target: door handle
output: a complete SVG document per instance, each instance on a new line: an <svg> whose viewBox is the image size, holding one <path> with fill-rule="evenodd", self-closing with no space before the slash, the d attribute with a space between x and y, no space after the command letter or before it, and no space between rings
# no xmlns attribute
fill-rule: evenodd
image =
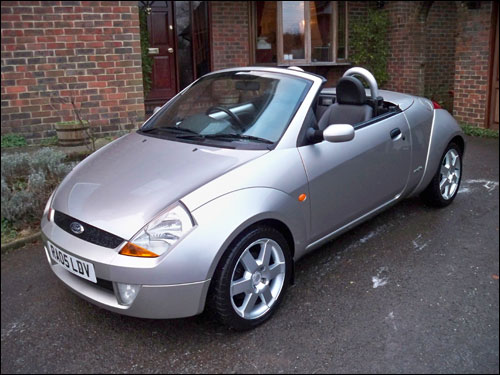
<svg viewBox="0 0 500 375"><path fill-rule="evenodd" d="M402 133L400 129L398 128L394 128L396 129L391 130L390 135L393 140L399 139Z"/></svg>
<svg viewBox="0 0 500 375"><path fill-rule="evenodd" d="M166 50L170 53L173 53L174 51L174 49L170 47L171 48L169 48Z"/></svg>

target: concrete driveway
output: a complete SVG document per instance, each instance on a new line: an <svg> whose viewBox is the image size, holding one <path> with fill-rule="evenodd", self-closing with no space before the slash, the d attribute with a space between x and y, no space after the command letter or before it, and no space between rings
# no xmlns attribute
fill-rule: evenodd
<svg viewBox="0 0 500 375"><path fill-rule="evenodd" d="M242 372L249 373L285 372L326 372L499 373L499 140L470 138L464 163L465 173L460 193L453 205L440 211L426 207L417 199L408 200L328 244L298 263L296 281L280 309L270 322L250 332L238 333L228 331L203 315L188 319L164 321L144 320L116 315L91 305L68 291L49 270L41 243L1 254L1 373L120 372Z"/></svg>

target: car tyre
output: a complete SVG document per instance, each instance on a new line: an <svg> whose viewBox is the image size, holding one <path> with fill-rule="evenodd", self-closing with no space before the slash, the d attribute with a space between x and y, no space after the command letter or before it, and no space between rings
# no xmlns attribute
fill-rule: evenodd
<svg viewBox="0 0 500 375"><path fill-rule="evenodd" d="M282 234L277 229L266 226L256 226L239 235L232 243L220 261L213 277L207 302L207 308L220 322L233 329L240 331L251 329L263 323L273 315L282 301L290 282L292 270L292 259L288 243Z"/></svg>
<svg viewBox="0 0 500 375"><path fill-rule="evenodd" d="M462 161L463 151L458 145L452 142L448 146L444 152L437 170L433 178L426 189L422 193L421 195L424 201L429 205L435 207L445 207L452 203L458 193L463 172Z"/></svg>

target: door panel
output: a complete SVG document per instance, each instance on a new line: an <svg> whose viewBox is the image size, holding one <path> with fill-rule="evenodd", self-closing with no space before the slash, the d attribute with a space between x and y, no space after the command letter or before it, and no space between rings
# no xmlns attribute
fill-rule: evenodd
<svg viewBox="0 0 500 375"><path fill-rule="evenodd" d="M175 39L172 2L169 1L165 2L154 2L151 7L151 12L148 17L148 28L151 50L150 56L153 57L152 82L152 87L145 101L158 103L162 104L175 95L177 91L177 84L175 54Z"/></svg>
<svg viewBox="0 0 500 375"><path fill-rule="evenodd" d="M309 181L311 212L311 240L315 241L372 210L390 201L403 192L407 184L411 160L411 148L408 125L402 112L384 120L356 130L355 137L352 141L341 143L332 143L324 141L318 144L299 147ZM391 132L398 127L403 133L394 139L391 138Z"/></svg>

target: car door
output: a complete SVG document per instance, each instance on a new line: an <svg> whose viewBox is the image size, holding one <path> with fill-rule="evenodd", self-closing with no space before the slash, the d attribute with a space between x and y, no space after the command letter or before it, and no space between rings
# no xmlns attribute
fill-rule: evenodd
<svg viewBox="0 0 500 375"><path fill-rule="evenodd" d="M355 127L355 135L353 140L340 143L332 143L325 141L319 143L298 147L309 181L311 213L311 240L315 241L346 225L367 213L397 198L403 191L407 183L411 160L411 146L408 124L403 113L399 112L388 117L383 115L379 121Z"/></svg>

